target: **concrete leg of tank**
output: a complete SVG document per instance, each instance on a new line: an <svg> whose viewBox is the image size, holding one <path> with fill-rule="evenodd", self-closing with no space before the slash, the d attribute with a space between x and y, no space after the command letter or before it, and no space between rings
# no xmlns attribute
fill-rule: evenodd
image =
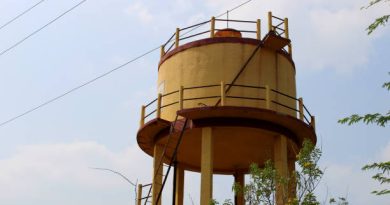
<svg viewBox="0 0 390 205"><path fill-rule="evenodd" d="M179 165L177 166L176 181L176 187L175 200L175 204L178 205L183 205L183 201L184 185L184 169Z"/></svg>
<svg viewBox="0 0 390 205"><path fill-rule="evenodd" d="M163 172L163 164L159 162L162 158L163 152L163 147L159 146L160 145L155 144L154 148L153 169L153 174L152 193L152 204L154 205L156 204L157 196L161 189ZM158 205L161 205L161 198L162 198L161 196Z"/></svg>
<svg viewBox="0 0 390 205"><path fill-rule="evenodd" d="M274 151L274 159L275 167L279 175L280 176L286 179L288 178L288 172L287 151L287 140L285 136L281 135L275 138ZM288 193L287 188L287 184L283 185L278 184L276 188L276 205L284 205L288 196L287 195Z"/></svg>
<svg viewBox="0 0 390 205"><path fill-rule="evenodd" d="M245 174L243 173L237 173L233 175L235 176L234 177L235 183L238 183L241 187L245 186ZM239 193L235 195L235 204L238 205L245 205L245 201L244 196L242 193Z"/></svg>
<svg viewBox="0 0 390 205"><path fill-rule="evenodd" d="M201 157L201 184L200 199L201 205L209 205L210 202L212 198L212 192L213 186L212 188L213 180L213 143L212 128L210 127L204 127L206 128L202 128Z"/></svg>

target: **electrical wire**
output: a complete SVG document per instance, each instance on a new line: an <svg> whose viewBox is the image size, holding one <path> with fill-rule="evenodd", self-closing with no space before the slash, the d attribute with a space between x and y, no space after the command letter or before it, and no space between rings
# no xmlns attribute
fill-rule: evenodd
<svg viewBox="0 0 390 205"><path fill-rule="evenodd" d="M60 15L55 18L43 26L33 32L17 42L8 48L0 52L0 56L4 55L6 53L19 45L28 39L42 30L62 17L73 10L79 6L83 3L87 1L88 0L83 0L74 6L64 12Z"/></svg>
<svg viewBox="0 0 390 205"><path fill-rule="evenodd" d="M245 2L244 2L229 10L227 10L227 11L216 16L216 18L218 18L222 16L227 15L228 13L233 11L251 2L252 1L254 0L249 0ZM204 24L197 26L193 28L188 31L183 33L182 35L183 37L187 34L195 30L204 25Z"/></svg>
<svg viewBox="0 0 390 205"><path fill-rule="evenodd" d="M55 97L44 102L39 105L28 110L1 123L0 122L0 127L1 127L11 122L32 112L53 102L58 100L63 97L94 82L112 73L141 58L159 49L160 49L161 45L158 46L128 61L104 73L98 76L79 85ZM230 12L237 9L246 4L252 1L253 0L249 0L229 10L229 12ZM72 7L72 9L76 7L82 3L86 1L87 0L84 0L74 7ZM224 13L217 16L218 17L219 17L225 14L226 12ZM196 29L192 29L191 31L195 30ZM69 9L68 12L70 11Z"/></svg>
<svg viewBox="0 0 390 205"><path fill-rule="evenodd" d="M2 29L16 20L22 16L30 11L37 6L45 1L46 0L42 0L40 1L29 8L18 15L12 19L1 26L0 25L0 30Z"/></svg>
<svg viewBox="0 0 390 205"><path fill-rule="evenodd" d="M150 50L143 54L116 67L104 73L73 88L69 90L64 93L44 102L45 103L43 103L24 112L12 118L1 123L0 122L0 127L28 114L46 105L58 100L63 97L77 90L94 82L99 79L104 77L115 71L120 69L129 64L153 52L161 47L162 46L159 46L155 48Z"/></svg>

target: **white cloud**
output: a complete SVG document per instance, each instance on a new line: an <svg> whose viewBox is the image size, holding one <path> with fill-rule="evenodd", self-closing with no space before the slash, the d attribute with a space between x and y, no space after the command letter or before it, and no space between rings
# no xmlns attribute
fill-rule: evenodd
<svg viewBox="0 0 390 205"><path fill-rule="evenodd" d="M293 46L293 54L296 64L299 69L331 69L342 72L349 72L362 67L368 63L372 49L372 44L376 37L382 35L384 31L379 32L373 36L367 36L365 29L369 24L379 13L383 13L384 6L380 6L367 10L359 9L368 2L364 1L357 1L345 0L341 1L311 0L285 1L278 0L272 1L264 0L262 1L253 1L230 14L231 18L250 19L254 19L260 17L263 19L263 34L266 30L266 15L268 11L272 11L274 15L282 17L288 17L290 25L290 34ZM208 5L216 9L220 8L220 12L225 11L237 5L237 1L207 0Z"/></svg>
<svg viewBox="0 0 390 205"><path fill-rule="evenodd" d="M135 2L126 9L126 12L127 14L136 16L142 23L151 23L154 19L154 17L147 7L142 3L140 2Z"/></svg>
<svg viewBox="0 0 390 205"><path fill-rule="evenodd" d="M381 161L390 161L390 141L389 141L385 148L381 151L379 159Z"/></svg>
<svg viewBox="0 0 390 205"><path fill-rule="evenodd" d="M375 190L379 190L385 188L386 185L382 186L376 181L371 178L376 172L374 171L362 171L361 168L364 163L359 166L354 165L350 164L338 164L330 162L331 163L326 163L325 168L326 167L324 176L321 184L317 190L317 194L319 195L321 200L326 198L335 197L347 197L350 204L359 205L371 204L382 205L387 205L389 200L390 200L390 196L376 196L370 193ZM385 148L381 150L375 159L369 161L373 162L381 161L390 160L390 140Z"/></svg>
<svg viewBox="0 0 390 205"><path fill-rule="evenodd" d="M5 204L39 204L49 201L55 201L55 204L107 204L107 201L99 199L110 194L118 194L118 199L127 200L134 199L132 189L129 184L116 175L91 169L88 167L101 167L108 168L120 171L134 181L138 178L139 182L149 183L151 170L151 158L144 153L135 145L130 147L120 152L112 152L105 147L94 142L77 142L68 144L52 144L30 145L19 147L18 152L10 158L0 160L0 201ZM102 197L94 196L100 194Z"/></svg>

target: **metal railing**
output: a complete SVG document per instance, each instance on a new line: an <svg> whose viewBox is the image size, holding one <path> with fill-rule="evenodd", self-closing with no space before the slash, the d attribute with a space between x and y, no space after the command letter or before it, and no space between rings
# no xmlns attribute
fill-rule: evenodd
<svg viewBox="0 0 390 205"><path fill-rule="evenodd" d="M256 34L256 39L261 40L261 22L260 18L255 21L242 20L226 19L218 19L213 17L209 20L183 28L176 28L176 32L172 34L170 38L161 46L161 50L160 54L161 58L167 53L178 47L182 44L184 40L188 40L190 39L195 40L199 40L194 38L202 35L205 37L214 38L216 31L222 30L226 28L226 27L221 28L217 27L219 25L215 22L226 22L229 28L229 23L246 24L256 25L252 29L242 30L236 30L242 33ZM268 14L268 31L274 31L278 36L282 36L284 33L284 37L288 39L289 38L288 25L288 19L286 18L283 19L275 16L274 17L270 11ZM202 31L189 35L192 31L205 25L209 25L209 29ZM283 50L291 55L291 43L288 47L288 51ZM282 29L282 25L284 26Z"/></svg>
<svg viewBox="0 0 390 205"><path fill-rule="evenodd" d="M289 39L289 35L288 18L284 18L284 19L272 15L272 12L268 12L268 27L269 31L274 31L276 35L280 36L282 37L284 33L284 38L285 38ZM287 47L288 50L286 51L283 47L282 51L283 50L291 55L292 53L292 49L291 42ZM275 24L274 22L275 20Z"/></svg>
<svg viewBox="0 0 390 205"><path fill-rule="evenodd" d="M201 86L185 87L182 86L177 90L164 94L158 94L158 97L147 104L142 106L141 111L140 127L144 125L146 120L155 114L154 118L161 118L162 111L167 108L178 104L177 110L181 110L184 109L184 102L189 101L208 99L220 99L220 106L234 106L236 105L227 103L226 99L235 99L245 101L263 101L266 105L258 107L277 111L281 110L278 106L285 109L290 112L283 111L286 113L294 117L299 119L310 126L315 127L315 118L311 114L303 103L303 99L295 97L271 88L267 85L263 86L259 86L235 84L225 84L223 81L219 84ZM256 89L258 96L228 95L226 95L226 86L239 87L242 89ZM216 87L220 87L220 93L217 95L213 95L197 96L191 95L191 97L186 97L185 93L191 90L215 88ZM163 100L170 96L174 98L168 103L162 104ZM272 93L275 97L271 97ZM152 105L156 105L153 108ZM204 104L203 104L205 106L209 106ZM275 108L272 107L273 104ZM188 108L195 107L193 106ZM265 97L258 97L263 96Z"/></svg>

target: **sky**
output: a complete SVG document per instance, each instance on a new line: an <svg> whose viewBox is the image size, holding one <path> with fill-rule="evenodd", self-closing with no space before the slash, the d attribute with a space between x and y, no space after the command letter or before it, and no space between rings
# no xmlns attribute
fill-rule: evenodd
<svg viewBox="0 0 390 205"><path fill-rule="evenodd" d="M139 123L140 107L156 97L157 66L159 59L158 50L52 103L0 127L0 205L37 205L134 204L134 187L116 175L90 168L97 167L109 168L125 174L131 181L146 184L151 182L152 160L138 146L135 139ZM296 68L297 92L316 119L318 146L322 148L323 154L320 164L325 173L317 192L320 201L325 201L330 197L346 196L352 205L370 204L385 205L390 201L390 196L376 197L369 192L382 188L370 178L372 173L361 171L361 167L369 162L390 160L390 128L364 125L347 126L338 124L337 120L354 113L389 112L390 94L380 86L390 79L388 62L390 39L390 26L378 28L373 34L367 35L365 29L377 16L389 13L388 5L375 6L368 10L360 10L368 2L364 0L298 0L294 1L276 0L254 0L229 14L230 19L253 20L260 18L266 20L267 12L271 11L277 16L289 18L290 35ZM163 1L87 0L78 7L9 51L0 56L0 121L3 122L110 70L160 45L170 37L177 27L185 27L220 14L238 5L242 1L224 0L171 0ZM0 51L5 50L80 2L75 0L46 0L25 15L0 30ZM37 0L0 0L0 26L39 1ZM199 173L186 173L185 204L199 203ZM231 197L232 176L214 176L214 197L219 200ZM163 200L170 201L169 184Z"/></svg>

